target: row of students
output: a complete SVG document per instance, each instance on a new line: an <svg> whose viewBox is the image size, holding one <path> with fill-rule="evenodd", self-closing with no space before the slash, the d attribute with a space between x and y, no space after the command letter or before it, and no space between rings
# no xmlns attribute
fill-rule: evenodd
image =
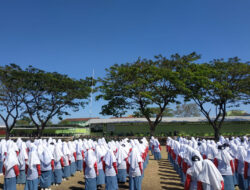
<svg viewBox="0 0 250 190"><path fill-rule="evenodd" d="M202 140L193 138L193 137L189 140L184 138L180 138L176 140L168 138L166 143L167 147L168 157L174 168L179 174L181 178L182 183L187 182L188 171L192 170L193 167L198 168L198 172L196 178L201 176L201 171L205 166L202 167L206 162L206 171L214 171L214 174L209 177L209 179L221 179L220 176L222 177L224 186L222 187L226 190L234 190L237 184L241 190L249 190L250 186L250 148L248 139L246 137L242 138L236 138L228 139L221 136L219 142L216 143L212 140ZM195 152L196 160L194 161L195 158L191 155ZM198 159L200 164L195 164ZM203 187L203 189L210 189L207 187ZM207 164L208 159L210 164ZM217 180L218 183L221 180ZM186 189L188 189L186 185Z"/></svg>
<svg viewBox="0 0 250 190"><path fill-rule="evenodd" d="M118 189L118 183L125 183L128 175L130 189L141 189L141 184L146 166L149 158L148 153L148 142L144 137L141 141L125 139L119 142L112 141L107 143L104 138L94 141L90 139L88 141L87 139L64 142L50 138L48 141L40 139L33 142L29 141L25 142L20 139L15 142L11 140L6 141L2 140L0 143L0 165L4 165L0 167L3 171L5 179L4 182L4 189L12 190L16 190L16 184L25 184L25 190L34 190L39 188L49 190L52 184L60 185L64 179L66 180L77 171L83 171L85 180L85 189L89 189L93 190L105 184L106 190L114 190Z"/></svg>

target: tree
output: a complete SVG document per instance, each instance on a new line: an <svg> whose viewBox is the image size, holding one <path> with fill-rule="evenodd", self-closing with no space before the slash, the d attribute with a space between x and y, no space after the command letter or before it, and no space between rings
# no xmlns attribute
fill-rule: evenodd
<svg viewBox="0 0 250 190"><path fill-rule="evenodd" d="M226 115L229 116L245 116L250 115L250 113L249 115L246 111L240 110L231 110L227 112Z"/></svg>
<svg viewBox="0 0 250 190"><path fill-rule="evenodd" d="M227 108L232 106L236 106L243 102L249 99L249 86L246 85L246 81L249 81L250 67L248 62L244 63L242 62L237 58L231 58L226 61L222 59L215 59L209 63L197 64L187 64L184 69L181 70L182 80L185 81L185 88L184 92L186 101L193 100L198 106L201 112L207 119L210 125L213 127L214 131L215 139L217 140L219 139L220 131L226 115ZM214 110L214 117L211 113L212 107Z"/></svg>
<svg viewBox="0 0 250 190"><path fill-rule="evenodd" d="M58 122L58 125L70 125L71 124L70 121L66 120L60 120L62 121Z"/></svg>
<svg viewBox="0 0 250 190"><path fill-rule="evenodd" d="M177 105L176 107L176 109L174 113L174 114L179 117L198 117L200 116L200 112L199 107L194 103L185 104L187 103L181 105Z"/></svg>
<svg viewBox="0 0 250 190"><path fill-rule="evenodd" d="M179 77L179 73L175 71L178 64L171 59L168 59L162 56L156 56L154 60L140 59L133 63L129 63L118 65L117 63L106 70L106 75L103 79L99 79L101 85L99 86L100 94L97 98L98 101L101 98L107 101L106 105L102 106L101 114L106 115L112 115L120 118L122 115L126 114L127 110L137 110L146 118L149 124L151 135L154 135L156 127L161 121L167 105L176 102L177 96L180 92L178 87L182 82ZM157 113L152 118L152 107L157 108Z"/></svg>
<svg viewBox="0 0 250 190"><path fill-rule="evenodd" d="M6 139L9 139L9 136L11 131L15 125L22 109L21 105L22 105L25 92L24 94L21 87L23 83L23 79L21 73L21 68L18 66L14 64L10 64L2 67L0 67L0 108L1 114L0 112L0 117L3 121L6 127Z"/></svg>
<svg viewBox="0 0 250 190"><path fill-rule="evenodd" d="M29 117L25 116L22 117L22 118L16 121L16 126L19 126L17 125L21 126L25 126L32 125L32 121Z"/></svg>
<svg viewBox="0 0 250 190"><path fill-rule="evenodd" d="M78 111L80 107L84 107L89 96L91 91L91 79L89 78L77 80L71 78L66 75L64 75L54 72L53 73L44 71L31 66L25 70L26 75L25 77L26 81L23 88L28 95L25 96L24 103L26 110L25 114L29 116L32 121L37 128L37 133L39 138L41 137L44 129L53 117L56 116L60 119L64 115L69 115L68 110L69 108L74 111Z"/></svg>
<svg viewBox="0 0 250 190"><path fill-rule="evenodd" d="M165 108L165 109L162 114L163 117L173 117L174 115L174 110L173 110L170 108ZM151 107L153 108L149 108L150 117L156 117L157 115L158 113L159 115L160 109L156 107ZM133 116L136 117L141 118L139 117L144 117L144 115L139 111L134 111Z"/></svg>

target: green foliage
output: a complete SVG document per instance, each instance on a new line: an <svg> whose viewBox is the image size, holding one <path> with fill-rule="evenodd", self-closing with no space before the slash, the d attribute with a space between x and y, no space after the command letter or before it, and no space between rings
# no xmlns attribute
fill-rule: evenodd
<svg viewBox="0 0 250 190"><path fill-rule="evenodd" d="M162 116L165 117L173 117L174 115L174 110L173 110L170 108L164 108L166 109L162 112ZM156 117L158 113L159 114L160 113L160 109L159 108L151 107L153 108L149 108L149 111L150 117ZM144 115L139 111L134 111L133 116L136 117L141 118L139 117L144 117Z"/></svg>
<svg viewBox="0 0 250 190"><path fill-rule="evenodd" d="M28 117L27 116L23 116L22 118L16 121L16 126L27 126L32 124L32 120Z"/></svg>
<svg viewBox="0 0 250 190"><path fill-rule="evenodd" d="M27 95L24 100L26 110L25 114L29 115L30 118L37 128L39 137L41 136L43 130L48 123L54 116L61 117L64 115L68 115L67 109L70 108L74 111L78 111L80 107L84 107L91 91L91 82L90 78L76 80L64 75L54 72L53 73L44 71L31 66L25 70L25 76L26 82L23 87L25 90Z"/></svg>
<svg viewBox="0 0 250 190"><path fill-rule="evenodd" d="M60 125L67 125L71 124L71 122L67 120L62 120L57 124Z"/></svg>
<svg viewBox="0 0 250 190"><path fill-rule="evenodd" d="M14 64L9 64L11 65L1 66L0 69L0 117L4 123L6 127L6 139L10 138L9 137L9 134L13 127L14 127L22 109L21 105L23 101L24 95L25 93L23 92L22 85L25 83L21 74L22 72L20 67Z"/></svg>
<svg viewBox="0 0 250 190"><path fill-rule="evenodd" d="M175 70L183 63L174 62L172 58L168 59L160 55L155 57L155 59L139 59L135 62L118 65L114 65L108 69L106 69L106 76L102 79L98 79L101 83L99 89L101 94L97 96L97 100L101 98L107 101L106 105L102 106L102 110L101 114L106 115L113 115L120 118L122 115L126 114L127 110L137 110L137 112L145 117L149 122L151 134L153 134L157 125L161 122L163 114L168 104L176 102L177 95L180 94L179 87L183 85L178 72ZM155 116L155 120L151 121L151 116ZM154 107L154 112L153 114L152 107Z"/></svg>
<svg viewBox="0 0 250 190"><path fill-rule="evenodd" d="M0 67L0 111L8 113L6 114L0 114L1 117L7 127L7 136L16 123L19 125L28 124L32 123L26 119L28 116L32 122L37 128L38 135L41 136L43 130L47 124L52 124L51 119L56 116L60 119L64 115L69 115L67 111L70 107L73 111L78 111L80 107L84 107L91 92L91 86L96 83L90 78L77 80L56 72L46 72L40 69L35 68L31 66L24 70L14 64L13 64ZM20 116L25 119L21 119L17 121Z"/></svg>
<svg viewBox="0 0 250 190"><path fill-rule="evenodd" d="M199 117L200 115L200 111L198 106L194 103L186 104L187 103L181 105L177 105L176 107L176 109L174 113L174 114L179 117Z"/></svg>
<svg viewBox="0 0 250 190"><path fill-rule="evenodd" d="M192 100L198 105L201 112L208 120L209 124L213 127L215 134L215 138L218 139L222 124L226 115L226 109L229 107L238 105L242 102L247 103L249 100L249 86L246 85L246 81L249 81L250 67L248 62L246 63L241 62L237 57L235 58L231 58L226 61L222 59L216 59L208 63L198 64L192 63L186 64L185 69L180 68L181 76L182 80L185 82L185 86L183 86L183 92L186 101ZM211 105L208 110L206 107L207 102L213 105L215 110L215 117L211 117Z"/></svg>
<svg viewBox="0 0 250 190"><path fill-rule="evenodd" d="M173 136L175 130L179 136L199 136L212 137L214 136L214 132L212 128L210 127L208 123L204 122L193 122L195 123L189 122L182 123L180 122L173 122L169 123L160 123L157 127L155 133L155 135L163 136ZM132 124L111 124L114 125L114 130L113 135L117 136L133 136L137 134L139 134L140 137L142 133L144 137L150 134L150 130L146 124L134 123ZM224 135L229 136L250 135L250 122L241 121L237 121L231 122L226 121L223 126L221 130L221 134ZM109 133L106 134L109 135Z"/></svg>
<svg viewBox="0 0 250 190"><path fill-rule="evenodd" d="M245 116L250 114L246 113L246 111L240 110L231 110L227 112L226 115L229 116Z"/></svg>

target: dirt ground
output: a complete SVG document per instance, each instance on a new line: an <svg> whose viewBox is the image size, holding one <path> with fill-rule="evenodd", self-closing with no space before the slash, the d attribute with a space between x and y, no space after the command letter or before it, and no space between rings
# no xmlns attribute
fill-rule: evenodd
<svg viewBox="0 0 250 190"><path fill-rule="evenodd" d="M162 160L158 161L152 159L154 158L151 155L150 158L149 163L145 171L144 180L143 178L142 186L142 190L177 190L184 189L182 184L180 183L180 179L176 172L174 171L172 166L170 164L167 159L167 155L164 146L162 146ZM84 180L83 173L77 172L74 177L72 177L67 181L63 181L61 185L59 186L52 186L51 189L54 190L83 190L84 188ZM129 189L129 185L128 182L124 184L119 184L119 190L125 190ZM1 176L0 179L0 189L3 189L3 176ZM17 190L22 190L24 189L24 185L17 185Z"/></svg>

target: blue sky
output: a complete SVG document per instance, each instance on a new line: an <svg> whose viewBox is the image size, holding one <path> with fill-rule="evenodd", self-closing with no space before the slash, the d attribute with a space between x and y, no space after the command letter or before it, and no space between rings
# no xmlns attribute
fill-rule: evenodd
<svg viewBox="0 0 250 190"><path fill-rule="evenodd" d="M250 1L246 0L173 0L161 0L157 1L145 0L73 0L21 0L0 1L0 64L4 65L13 62L25 68L29 65L48 71L57 71L75 78L79 78L91 75L94 68L96 77L102 77L105 73L104 69L116 63L122 63L134 61L140 56L150 58L158 54L168 56L174 53L186 54L195 51L201 54L203 61L208 61L214 58L225 58L237 56L244 61L250 61ZM85 109L77 113L72 113L72 117L89 117L89 106ZM103 102L93 102L93 116L98 116ZM243 106L240 108L250 112L249 106Z"/></svg>

